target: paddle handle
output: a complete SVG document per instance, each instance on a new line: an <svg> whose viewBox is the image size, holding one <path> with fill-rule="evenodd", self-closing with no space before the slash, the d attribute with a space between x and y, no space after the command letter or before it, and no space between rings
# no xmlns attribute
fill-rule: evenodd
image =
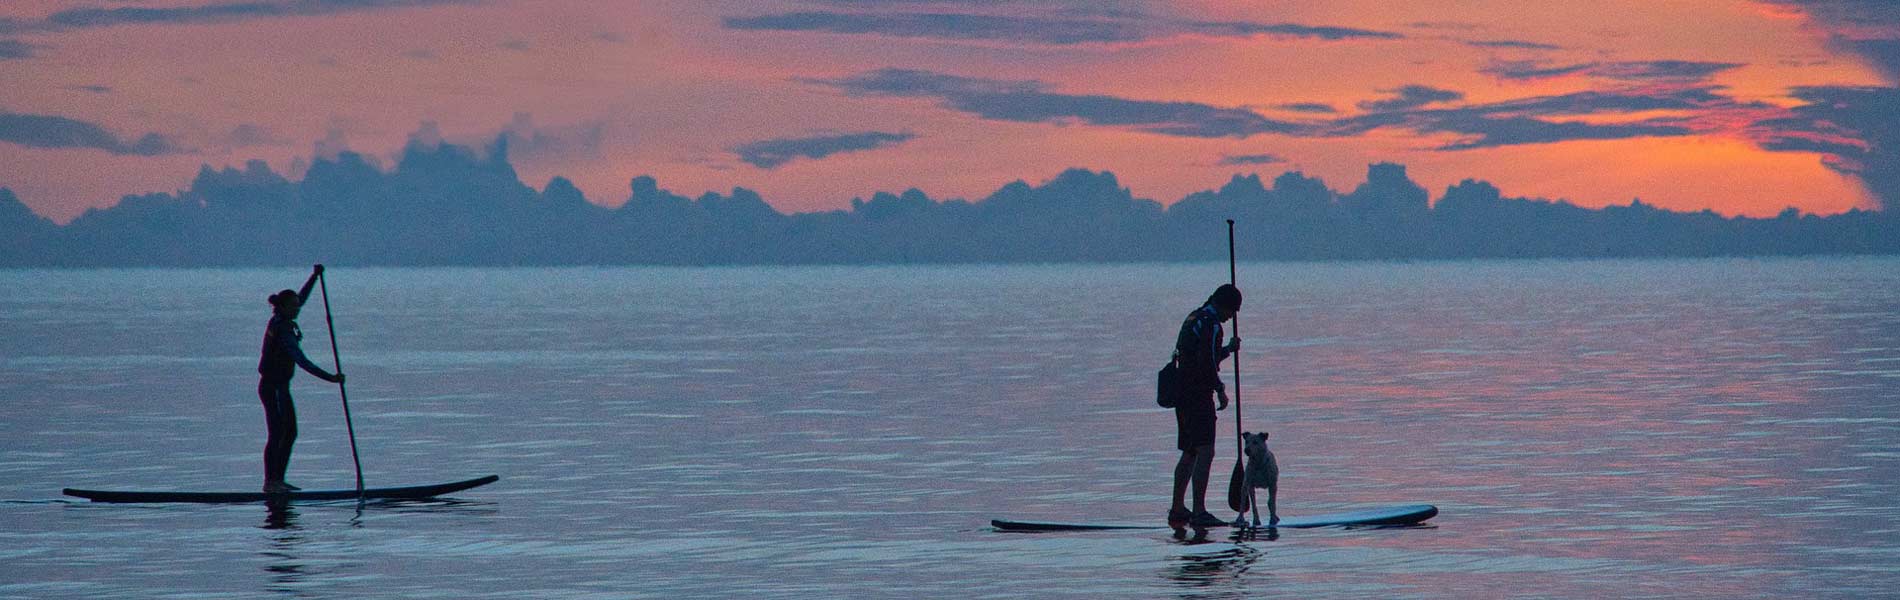
<svg viewBox="0 0 1900 600"><path fill-rule="evenodd" d="M1239 366L1239 357L1237 352L1233 357L1234 379L1233 400L1236 411L1236 430L1237 442L1241 441L1241 412ZM1230 284L1237 288L1237 266L1235 245L1234 220L1227 219L1230 262ZM1238 338L1238 316L1236 308L1236 313L1232 320L1231 336ZM1244 450L1237 446L1237 456L1244 457Z"/></svg>
<svg viewBox="0 0 1900 600"><path fill-rule="evenodd" d="M1237 467L1244 468L1245 459L1240 371L1240 356L1237 349L1231 358L1233 367L1233 393L1232 398L1235 410ZM1237 257L1235 239L1235 221L1227 218L1230 265L1230 284L1238 290L1237 279ZM1244 484L1244 492L1248 497L1248 508L1252 515L1254 525L1259 526L1257 499L1253 486L1249 482ZM1231 336L1238 339L1238 309L1237 307L1232 322Z"/></svg>
<svg viewBox="0 0 1900 600"><path fill-rule="evenodd" d="M355 470L359 504L366 499L364 493L365 488L360 459L353 429L353 422L348 404L346 384L339 382L338 386L342 402ZM318 278L325 311L326 328L329 334L336 373L343 374L335 333L332 314L327 295L327 278L319 271Z"/></svg>

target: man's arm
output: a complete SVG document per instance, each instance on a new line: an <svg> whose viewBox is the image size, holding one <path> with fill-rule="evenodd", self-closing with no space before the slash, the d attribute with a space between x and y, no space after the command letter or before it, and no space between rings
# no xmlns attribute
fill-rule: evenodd
<svg viewBox="0 0 1900 600"><path fill-rule="evenodd" d="M1218 400L1216 410L1224 410L1229 404L1229 398L1225 392L1224 385L1219 376L1219 364L1237 350L1239 340L1236 338L1233 346L1222 346L1220 336L1222 328L1217 324L1212 327L1213 331L1209 336L1212 347L1211 355L1214 359L1211 364L1210 375Z"/></svg>
<svg viewBox="0 0 1900 600"><path fill-rule="evenodd" d="M1197 316L1191 323L1191 340L1186 364L1191 364L1190 375L1194 389L1207 390L1221 390L1225 387L1219 377L1218 368L1220 357L1218 325L1210 322L1204 317Z"/></svg>

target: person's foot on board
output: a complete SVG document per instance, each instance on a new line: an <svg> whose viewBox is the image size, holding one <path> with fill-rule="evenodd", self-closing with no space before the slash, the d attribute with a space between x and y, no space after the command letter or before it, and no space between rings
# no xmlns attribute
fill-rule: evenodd
<svg viewBox="0 0 1900 600"><path fill-rule="evenodd" d="M279 482L286 491L299 491L303 488L294 485L287 482Z"/></svg>
<svg viewBox="0 0 1900 600"><path fill-rule="evenodd" d="M270 481L265 483L262 488L263 492L269 494L276 494L289 492L292 489L286 483L279 481Z"/></svg>
<svg viewBox="0 0 1900 600"><path fill-rule="evenodd" d="M1203 510L1194 512L1188 521L1190 525L1203 528L1210 527L1216 527L1228 525L1227 521Z"/></svg>
<svg viewBox="0 0 1900 600"><path fill-rule="evenodd" d="M1178 528L1187 524L1192 519L1192 512L1184 507L1179 507L1175 508L1171 508L1168 514L1167 520L1170 526Z"/></svg>

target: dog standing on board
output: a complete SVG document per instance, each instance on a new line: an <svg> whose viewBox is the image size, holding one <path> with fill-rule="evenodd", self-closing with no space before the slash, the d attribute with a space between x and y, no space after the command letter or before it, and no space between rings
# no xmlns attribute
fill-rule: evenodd
<svg viewBox="0 0 1900 600"><path fill-rule="evenodd" d="M1267 444L1269 434L1263 431L1258 433L1248 432L1242 434L1244 454L1246 458L1245 475L1249 489L1264 489L1267 495L1266 504L1269 515L1268 525L1276 525L1280 520L1277 514L1277 493L1279 470L1276 459Z"/></svg>

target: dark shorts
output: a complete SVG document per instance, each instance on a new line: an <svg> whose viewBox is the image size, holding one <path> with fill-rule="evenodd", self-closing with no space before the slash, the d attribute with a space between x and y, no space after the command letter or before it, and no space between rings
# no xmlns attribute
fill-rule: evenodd
<svg viewBox="0 0 1900 600"><path fill-rule="evenodd" d="M1201 446L1213 445L1216 441L1216 429L1217 419L1214 400L1211 393L1203 397L1184 400L1174 409L1177 422L1177 449L1185 451Z"/></svg>

